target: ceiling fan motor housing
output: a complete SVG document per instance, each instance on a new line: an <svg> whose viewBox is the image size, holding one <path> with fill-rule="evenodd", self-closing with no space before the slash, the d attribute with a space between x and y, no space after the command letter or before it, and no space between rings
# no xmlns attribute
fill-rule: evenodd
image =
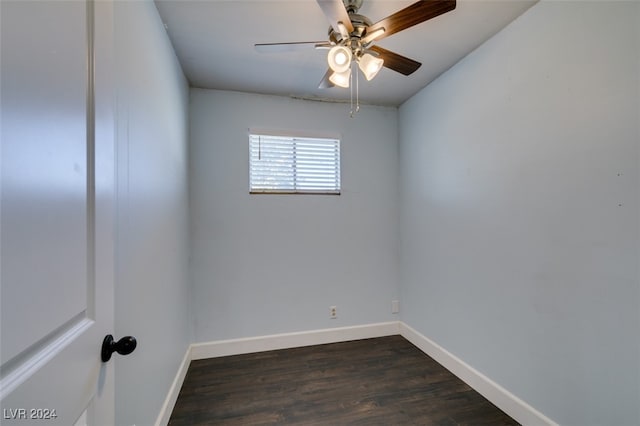
<svg viewBox="0 0 640 426"><path fill-rule="evenodd" d="M335 31L330 25L328 32L330 41L335 44L341 44L353 47L354 51L362 48L360 40L364 35L366 28L372 25L372 21L366 16L350 12L349 16L354 30L349 35L349 40L344 40L339 32ZM357 0L360 5L363 0ZM345 0L345 2L349 1L353 0Z"/></svg>

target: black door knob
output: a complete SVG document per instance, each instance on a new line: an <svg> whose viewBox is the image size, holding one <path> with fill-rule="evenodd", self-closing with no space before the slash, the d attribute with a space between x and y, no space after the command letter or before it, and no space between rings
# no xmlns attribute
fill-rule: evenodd
<svg viewBox="0 0 640 426"><path fill-rule="evenodd" d="M101 352L101 358L103 362L109 361L113 352L116 352L122 355L127 355L133 352L137 346L137 342L134 336L126 336L115 342L112 335L107 335L103 341Z"/></svg>

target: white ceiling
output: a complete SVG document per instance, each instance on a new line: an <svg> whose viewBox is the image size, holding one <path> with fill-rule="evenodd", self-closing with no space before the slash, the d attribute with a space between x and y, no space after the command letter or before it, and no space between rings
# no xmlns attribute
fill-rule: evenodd
<svg viewBox="0 0 640 426"><path fill-rule="evenodd" d="M329 23L315 0L155 0L156 4L183 69L192 87L239 91L318 99L349 100L349 89L340 88L318 89L318 84L327 69L326 50L309 50L277 53L257 53L254 48L254 43L271 43L326 40ZM459 0L455 10L381 40L377 45L423 63L413 75L405 76L385 68L369 83L360 74L359 95L362 103L398 106L421 89L533 5L537 0ZM412 0L365 0L359 12L375 22L413 3Z"/></svg>

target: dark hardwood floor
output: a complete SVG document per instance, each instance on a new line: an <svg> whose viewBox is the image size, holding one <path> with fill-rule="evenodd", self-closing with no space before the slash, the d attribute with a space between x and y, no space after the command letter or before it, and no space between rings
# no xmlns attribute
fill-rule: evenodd
<svg viewBox="0 0 640 426"><path fill-rule="evenodd" d="M205 425L214 424L237 425L286 424L317 425L517 425L516 422L401 336L379 338L194 361L190 366L170 420L169 425Z"/></svg>

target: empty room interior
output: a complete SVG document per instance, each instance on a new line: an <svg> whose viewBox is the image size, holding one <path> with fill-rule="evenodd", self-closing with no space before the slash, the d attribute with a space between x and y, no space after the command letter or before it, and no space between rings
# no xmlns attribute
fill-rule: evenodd
<svg viewBox="0 0 640 426"><path fill-rule="evenodd" d="M193 0L36 2L3 0L0 7L2 55L2 341L0 386L4 424L21 424L54 411L59 424L167 425L191 365L200 360L387 337L406 351L405 343L436 361L516 422L527 425L640 426L640 1L411 0L197 1ZM303 176L304 143L331 142L332 188L268 186L279 176L259 174L271 141L296 140L297 170ZM431 3L449 7L393 33L397 20L377 21L413 5L432 9ZM136 337L135 351L104 357L104 335ZM331 62L336 47L346 47L350 69L343 71ZM369 58L386 60L372 77L363 63ZM299 420L303 424L329 424L313 417ZM331 16L348 12L350 24ZM334 79L346 72L348 87ZM375 399L371 413L385 405ZM110 352L128 352L114 343Z"/></svg>

